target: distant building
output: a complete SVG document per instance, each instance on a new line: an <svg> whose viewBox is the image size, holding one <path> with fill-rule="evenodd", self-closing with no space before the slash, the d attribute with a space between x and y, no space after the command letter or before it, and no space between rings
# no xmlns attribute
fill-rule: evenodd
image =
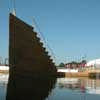
<svg viewBox="0 0 100 100"><path fill-rule="evenodd" d="M100 68L100 59L93 59L95 60L88 61L86 65L88 67L93 67Z"/></svg>
<svg viewBox="0 0 100 100"><path fill-rule="evenodd" d="M0 57L0 65L4 65L8 66L9 64L9 59L7 58L3 59L3 57Z"/></svg>
<svg viewBox="0 0 100 100"><path fill-rule="evenodd" d="M0 65L4 64L3 63L3 59L4 58L0 57Z"/></svg>
<svg viewBox="0 0 100 100"><path fill-rule="evenodd" d="M82 68L86 66L86 61L84 60L80 62L73 62L75 61L65 64L65 68L70 69L75 69Z"/></svg>

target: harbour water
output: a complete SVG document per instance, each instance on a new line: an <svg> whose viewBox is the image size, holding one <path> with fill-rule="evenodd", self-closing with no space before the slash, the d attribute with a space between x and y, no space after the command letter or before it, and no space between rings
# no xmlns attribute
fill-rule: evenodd
<svg viewBox="0 0 100 100"><path fill-rule="evenodd" d="M6 74L0 74L0 100L6 100L6 93L7 91L6 92L7 89L8 77L10 75Z"/></svg>
<svg viewBox="0 0 100 100"><path fill-rule="evenodd" d="M13 88L13 86L12 87L10 83L10 91L15 91L16 94L14 94L14 92L10 92L13 94L8 95L17 98L16 100L21 100L23 98L24 100L28 100L27 98L29 98L29 100L96 100L100 100L100 79L96 79L82 78L57 78L55 82L55 80L46 81L48 80L42 80L34 81L34 84L31 84L30 87L28 82L27 85L26 85L21 82L23 84L19 84L17 81L16 89ZM7 88L8 78L8 74L0 74L0 100L6 100L6 95L9 94ZM26 89L29 92L25 92ZM11 84L13 85L15 84Z"/></svg>

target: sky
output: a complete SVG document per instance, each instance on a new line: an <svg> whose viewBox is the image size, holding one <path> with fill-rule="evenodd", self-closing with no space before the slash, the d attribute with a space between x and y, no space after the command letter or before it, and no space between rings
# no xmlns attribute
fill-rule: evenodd
<svg viewBox="0 0 100 100"><path fill-rule="evenodd" d="M100 40L100 0L15 0L16 16L20 18L26 22L31 25L33 25L33 18L34 18L44 37L46 42L52 50L55 57L55 61L58 65L60 62L64 62L65 63L72 60L78 60L85 56L86 56L86 59L89 60L100 58L100 44L99 46ZM0 0L0 48L0 56L4 58L8 57L9 37L9 12L12 12L13 6L13 0Z"/></svg>

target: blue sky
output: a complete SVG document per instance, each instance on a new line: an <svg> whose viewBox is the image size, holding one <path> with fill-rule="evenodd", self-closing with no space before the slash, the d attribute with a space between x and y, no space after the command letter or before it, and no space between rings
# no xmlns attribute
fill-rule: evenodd
<svg viewBox="0 0 100 100"><path fill-rule="evenodd" d="M85 55L87 55L87 59L89 60L97 58L100 58L100 45L99 47L100 39L100 0L16 0L16 12L17 16L29 24L32 25L32 18L34 17L46 40L48 45L50 46L55 55L56 59L56 63L65 62L66 62L69 60L77 60L81 57ZM0 47L0 56L5 57L3 58L8 57L8 42L9 36L8 38L9 32L9 7L12 11L13 6L11 2L12 0L0 0Z"/></svg>

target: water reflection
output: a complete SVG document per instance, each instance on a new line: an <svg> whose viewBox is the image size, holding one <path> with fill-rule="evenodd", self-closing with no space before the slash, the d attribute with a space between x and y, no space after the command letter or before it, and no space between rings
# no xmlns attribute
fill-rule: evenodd
<svg viewBox="0 0 100 100"><path fill-rule="evenodd" d="M5 74L1 75L0 76L0 100L100 100L100 80L98 79L94 80L96 79L82 78L58 78L56 82L56 79L44 78L45 79L41 78L31 78L17 77L12 80L9 80L9 84L7 81L8 79L8 75L3 75ZM7 97L6 94L6 87L7 89ZM8 89L7 86L7 82L8 84Z"/></svg>
<svg viewBox="0 0 100 100"><path fill-rule="evenodd" d="M0 74L0 100L5 100L6 95L6 91L8 80L8 76L10 75L6 74Z"/></svg>
<svg viewBox="0 0 100 100"><path fill-rule="evenodd" d="M70 89L70 90L79 92L84 93L96 94L100 94L100 79L96 79L82 78L59 78L57 81L59 88L63 88Z"/></svg>
<svg viewBox="0 0 100 100"><path fill-rule="evenodd" d="M48 78L31 78L17 77L12 80L9 80L7 91L7 95L6 100L44 100L49 94L54 87L56 80L54 77L53 79L51 78L46 79Z"/></svg>

